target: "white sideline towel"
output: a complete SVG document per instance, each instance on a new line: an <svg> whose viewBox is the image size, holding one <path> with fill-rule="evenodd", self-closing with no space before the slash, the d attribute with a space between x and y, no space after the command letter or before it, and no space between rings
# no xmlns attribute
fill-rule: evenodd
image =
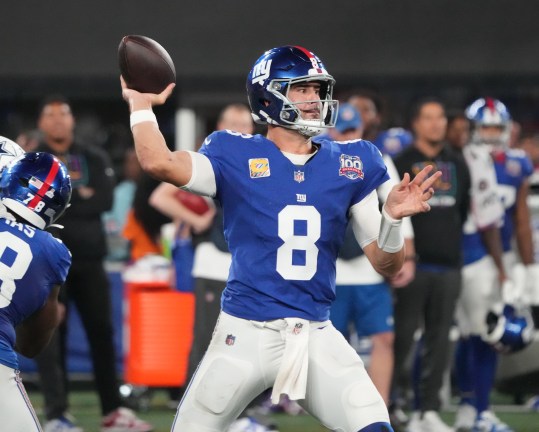
<svg viewBox="0 0 539 432"><path fill-rule="evenodd" d="M285 348L281 364L273 388L271 398L272 404L278 404L280 399L280 394L287 394L290 400L305 399L308 367L308 347L309 343L310 324L308 320L296 318L285 318L286 326L281 332L285 339Z"/></svg>

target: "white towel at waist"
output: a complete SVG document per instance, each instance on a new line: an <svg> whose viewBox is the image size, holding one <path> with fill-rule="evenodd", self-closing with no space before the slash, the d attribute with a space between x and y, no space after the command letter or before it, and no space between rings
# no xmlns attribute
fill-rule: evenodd
<svg viewBox="0 0 539 432"><path fill-rule="evenodd" d="M271 398L273 404L279 404L280 394L287 394L290 400L305 399L308 367L308 356L310 325L308 320L297 318L285 318L286 326L280 330L285 342L285 347L280 367L277 374L272 393Z"/></svg>

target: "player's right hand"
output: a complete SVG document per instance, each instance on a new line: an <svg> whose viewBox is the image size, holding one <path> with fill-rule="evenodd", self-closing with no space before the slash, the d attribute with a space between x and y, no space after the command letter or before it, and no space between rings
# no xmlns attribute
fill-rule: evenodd
<svg viewBox="0 0 539 432"><path fill-rule="evenodd" d="M165 103L172 93L175 86L174 82L170 84L160 94L145 93L141 93L135 90L128 88L123 77L120 75L120 79L122 90L122 97L129 105L131 112L138 110L151 109L151 107L161 105Z"/></svg>

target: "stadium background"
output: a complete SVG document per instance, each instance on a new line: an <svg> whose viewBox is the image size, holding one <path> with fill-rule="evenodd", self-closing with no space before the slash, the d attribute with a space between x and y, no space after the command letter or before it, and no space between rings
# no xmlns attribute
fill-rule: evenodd
<svg viewBox="0 0 539 432"><path fill-rule="evenodd" d="M539 131L539 39L534 33L539 12L539 2L532 0L366 0L328 2L323 0L256 2L245 0L183 2L128 0L82 2L65 0L50 2L23 0L5 5L0 16L0 134L15 138L21 131L34 128L39 101L50 93L62 93L71 99L78 124L77 133L81 139L92 140L108 151L118 166L129 139L127 107L120 97L117 61L117 45L124 34L142 34L154 38L167 48L176 64L178 85L171 102L157 110L165 135L178 146L191 146L211 129L222 106L230 102L245 101L244 82L252 63L265 49L284 44L302 44L317 53L337 80L337 97L354 88L369 88L380 95L386 123L391 126L406 126L408 106L421 95L441 96L451 110L461 109L478 96L488 94L502 99L525 130ZM95 403L93 396L75 394L82 416L92 417ZM539 418L522 414L522 425L539 424ZM190 133L181 135L175 133L179 125L189 125ZM305 430L293 423L290 430Z"/></svg>

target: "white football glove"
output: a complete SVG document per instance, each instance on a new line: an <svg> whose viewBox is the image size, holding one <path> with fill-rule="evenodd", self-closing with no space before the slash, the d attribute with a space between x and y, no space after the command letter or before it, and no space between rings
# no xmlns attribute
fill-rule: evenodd
<svg viewBox="0 0 539 432"><path fill-rule="evenodd" d="M513 279L506 279L502 284L501 291L503 304L506 304L516 306L520 306L523 301L523 287L524 289L523 279L516 275Z"/></svg>

